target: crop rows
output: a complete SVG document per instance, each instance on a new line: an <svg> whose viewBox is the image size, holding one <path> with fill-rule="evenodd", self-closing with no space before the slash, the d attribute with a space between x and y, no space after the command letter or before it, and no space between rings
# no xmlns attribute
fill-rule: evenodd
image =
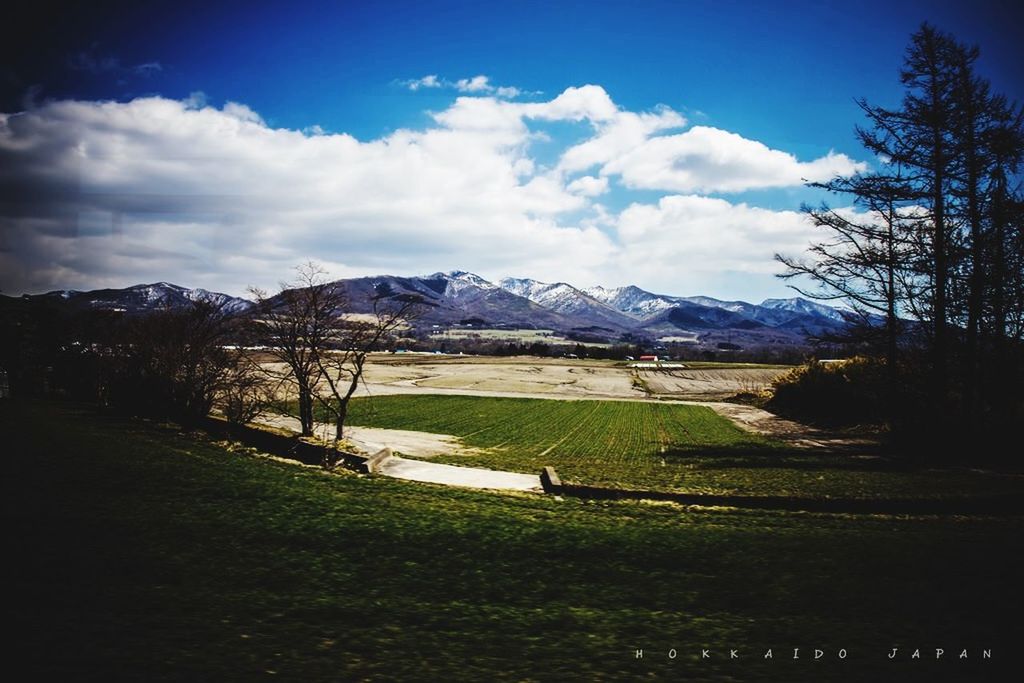
<svg viewBox="0 0 1024 683"><path fill-rule="evenodd" d="M352 402L349 424L449 434L460 437L467 450L433 458L437 462L522 472L537 472L546 465L554 466L564 480L587 484L722 494L873 498L946 498L1021 492L1020 478L959 472L909 471L884 467L882 463L852 459L842 454L821 454L793 451L772 440L749 434L706 407L649 402L575 401L446 395L363 397Z"/></svg>
<svg viewBox="0 0 1024 683"><path fill-rule="evenodd" d="M349 419L351 424L452 434L461 437L467 445L480 448L498 448L522 454L558 453L580 457L614 458L658 455L670 450L743 444L762 445L764 441L746 434L706 407L632 402L578 401L450 396L387 396L353 401Z"/></svg>
<svg viewBox="0 0 1024 683"><path fill-rule="evenodd" d="M554 465L563 476L580 481L635 485L674 484L696 464L702 453L721 449L764 450L772 448L767 440L742 431L707 407L651 403L604 401L575 401L457 396L386 396L354 401L350 413L350 424L451 434L460 437L465 445L476 450L470 455L455 455L439 458L445 462L521 471L535 471L546 465Z"/></svg>

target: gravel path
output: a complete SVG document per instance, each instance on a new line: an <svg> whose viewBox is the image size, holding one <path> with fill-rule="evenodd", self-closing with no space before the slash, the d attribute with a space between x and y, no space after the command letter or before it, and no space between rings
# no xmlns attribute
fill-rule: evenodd
<svg viewBox="0 0 1024 683"><path fill-rule="evenodd" d="M394 478L453 486L481 489L539 492L543 490L539 475L534 475L477 468L455 466L391 456L382 463L376 473ZM456 436L401 430L380 429L360 427L346 427L347 439L365 452L374 453L386 447L414 456L427 457L444 453L461 452L468 450ZM299 422L296 418L280 415L269 415L258 421L263 424L298 432L300 427ZM318 434L333 434L333 427L325 423L316 423L314 432Z"/></svg>

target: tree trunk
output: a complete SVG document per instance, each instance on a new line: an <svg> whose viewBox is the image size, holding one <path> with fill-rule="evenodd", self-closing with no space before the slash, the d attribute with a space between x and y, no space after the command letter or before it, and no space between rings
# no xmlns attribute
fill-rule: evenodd
<svg viewBox="0 0 1024 683"><path fill-rule="evenodd" d="M1004 368L1013 366L1007 362L1006 353L1007 312L1006 301L1007 274L1006 235L1006 185L1002 170L997 168L991 209L992 231L992 255L990 285L992 289L992 316L991 331L993 335L992 356L986 366L987 371L984 375L986 397L997 416L998 421L1008 423L1013 402L1006 389L1008 387L1016 387L1015 378L995 377Z"/></svg>
<svg viewBox="0 0 1024 683"><path fill-rule="evenodd" d="M313 416L313 404L312 393L308 387L300 386L299 391L299 404L301 431L303 436L312 436L314 423Z"/></svg>
<svg viewBox="0 0 1024 683"><path fill-rule="evenodd" d="M979 155L975 130L976 115L973 108L974 104L969 84L964 86L965 108L965 156L966 175L964 191L966 195L968 224L971 243L970 252L971 268L968 281L968 316L966 334L966 356L964 365L966 402L966 421L969 434L977 433L979 426L979 376L982 361L979 342L983 300L984 277L982 224L980 202L980 190Z"/></svg>
<svg viewBox="0 0 1024 683"><path fill-rule="evenodd" d="M943 133L939 125L935 124L933 131L932 168L932 194L934 229L933 240L934 262L933 327L933 399L937 401L940 419L944 419L947 405L947 279L948 273L947 244L944 185L945 181L945 157L943 141ZM938 110L943 104L938 95L933 93L933 106Z"/></svg>
<svg viewBox="0 0 1024 683"><path fill-rule="evenodd" d="M335 440L340 442L344 437L344 426L347 415L347 413L349 398L347 397L340 400L336 416L336 423Z"/></svg>
<svg viewBox="0 0 1024 683"><path fill-rule="evenodd" d="M338 402L338 408L336 416L336 440L342 440L344 431L344 424L347 417L349 402L357 390L363 371L368 351L355 353L352 361L354 370L344 396L337 396Z"/></svg>
<svg viewBox="0 0 1024 683"><path fill-rule="evenodd" d="M896 396L898 384L896 362L897 364L898 328L896 304L897 299L896 284L896 272L897 264L895 242L895 209L893 201L890 195L889 204L889 213L887 241L887 252L886 331L886 351L887 391L885 411L891 426L893 422L892 418L896 404Z"/></svg>

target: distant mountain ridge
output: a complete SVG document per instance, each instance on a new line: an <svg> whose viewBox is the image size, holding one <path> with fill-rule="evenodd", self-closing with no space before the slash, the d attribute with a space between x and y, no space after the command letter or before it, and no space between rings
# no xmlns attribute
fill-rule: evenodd
<svg viewBox="0 0 1024 683"><path fill-rule="evenodd" d="M200 288L191 289L167 282L160 282L151 284L141 284L121 289L103 289L86 291L70 290L60 290L38 295L26 295L22 297L31 300L61 300L75 307L108 310L122 310L132 313L148 312L168 308L177 308L199 300L206 300L219 305L223 305L225 311L232 313L240 313L251 309L255 304L245 299Z"/></svg>
<svg viewBox="0 0 1024 683"><path fill-rule="evenodd" d="M337 284L345 289L355 312L370 312L372 297L416 297L424 303L423 312L415 323L418 328L457 326L550 329L573 338L602 339L610 342L641 339L689 339L709 345L724 341L746 345L783 344L805 344L807 335L842 329L847 324L842 310L798 297L787 299L767 299L759 304L700 296L684 297L653 293L632 285L618 288L592 287L583 290L564 282L546 283L526 278L504 278L495 284L471 272L457 270L410 277L385 275L338 280ZM181 305L204 298L222 304L229 313L244 313L255 305L245 299L202 289L190 289L164 281L152 284L84 292L67 290L23 297L32 300L62 301L76 307L141 313Z"/></svg>

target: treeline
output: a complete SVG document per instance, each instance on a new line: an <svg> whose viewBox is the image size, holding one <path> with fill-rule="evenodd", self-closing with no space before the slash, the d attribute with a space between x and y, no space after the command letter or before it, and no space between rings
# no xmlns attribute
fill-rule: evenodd
<svg viewBox="0 0 1024 683"><path fill-rule="evenodd" d="M833 382L828 373L842 375L849 391L860 387L862 400L875 402L872 408L890 428L895 442L904 450L918 448L931 454L967 456L1014 433L1024 419L1020 385L1024 377L1024 207L1019 174L1024 148L1021 108L998 93L974 70L980 51L926 24L911 37L900 78L905 94L900 107L891 109L859 101L868 123L855 131L862 145L877 159L874 170L816 185L843 198L841 209L824 204L803 210L826 234L803 259L777 255L802 294L821 299L845 301L857 314L859 323L841 340L870 358L853 371L840 368L806 373L798 380L807 386L786 388L787 408L799 412L802 405L820 412L831 403L823 387ZM864 411L849 410L832 401L834 422Z"/></svg>
<svg viewBox="0 0 1024 683"><path fill-rule="evenodd" d="M473 337L437 340L426 337L401 339L398 345L404 350L417 352L498 356L530 356L560 358L572 355L578 358L609 360L625 360L651 354L675 360L781 364L801 364L809 355L816 354L822 357L844 357L853 353L843 344L809 346L781 345L764 345L731 349L709 348L705 345L673 343L664 344L648 339L639 339L628 343L598 344L577 342L507 341Z"/></svg>
<svg viewBox="0 0 1024 683"><path fill-rule="evenodd" d="M258 295L259 306L244 314L232 314L214 300L198 300L188 306L139 314L74 307L59 300L0 298L0 369L6 371L10 392L15 396L58 396L105 406L125 412L192 425L201 422L215 407L233 423L245 424L272 406L276 411L294 406L303 432L312 435L314 410L319 403L344 425L344 409L360 381L368 352L437 349L436 343L411 339L404 324L416 316L415 301L374 302L375 316L346 317L351 303L316 271L306 270L300 282L272 296ZM727 352L676 345L667 350L640 343L608 345L529 343L469 339L444 341L448 352L501 356L522 355L622 360L653 352L668 359L799 363L803 350L769 348Z"/></svg>
<svg viewBox="0 0 1024 683"><path fill-rule="evenodd" d="M503 340L474 337L455 338L438 340L425 336L420 339L405 339L402 346L404 350L430 353L479 355L505 357L514 356L565 357L571 354L579 358L619 360L644 353L642 346L631 344L596 345L579 342L554 342Z"/></svg>
<svg viewBox="0 0 1024 683"><path fill-rule="evenodd" d="M336 439L342 439L348 403L360 385L369 352L392 349L398 337L419 312L419 300L375 294L369 303L373 313L356 314L344 288L328 279L319 267L311 263L298 267L299 279L272 295L254 291L258 304L246 313L232 313L214 299L199 299L187 305L140 314L76 308L58 300L0 299L0 369L6 369L11 393L16 396L60 396L119 409L133 414L173 420L188 426L200 423L216 406L231 423L245 424L270 407L287 410L295 405L303 436L313 435L315 407L333 417Z"/></svg>
<svg viewBox="0 0 1024 683"><path fill-rule="evenodd" d="M32 302L14 299L4 301L0 324L0 362L7 371L11 393L15 396L59 396L122 409L135 414L169 419L191 425L208 415L215 402L226 398L243 373L243 360L230 347L248 337L246 319L226 313L222 306L210 301L197 301L188 307L162 310L143 315L127 315L115 311L73 309L54 302Z"/></svg>

